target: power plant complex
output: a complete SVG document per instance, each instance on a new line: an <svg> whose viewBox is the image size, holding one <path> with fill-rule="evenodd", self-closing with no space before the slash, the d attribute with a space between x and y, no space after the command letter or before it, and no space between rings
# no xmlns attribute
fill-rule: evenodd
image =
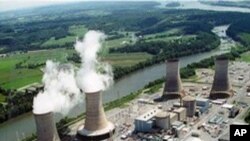
<svg viewBox="0 0 250 141"><path fill-rule="evenodd" d="M131 114L131 110L128 111L129 113L128 119L134 115L133 119L133 126L129 125L122 125L128 128L133 127L133 132L134 133L146 133L155 132L155 130L166 131L168 135L176 134L176 136L180 136L189 131L186 127L189 123L186 121L193 122L198 121L202 114L204 115L210 111L211 105L214 102L221 103L215 100L228 98L233 95L232 87L229 81L228 65L229 61L227 57L223 56L220 56L215 58L215 70L213 82L211 88L208 86L198 87L204 93L204 89L208 91L205 96L197 96L196 89L190 86L189 92L182 86L179 68L179 59L173 59L166 61L167 68L165 82L162 95L158 95L159 98L151 97L156 101L149 102L141 99L136 102L146 105L151 105L151 107L144 111L134 110L139 113L139 114ZM118 133L119 128L109 121L106 117L102 102L102 95L101 91L96 91L94 92L85 92L86 100L86 115L84 124L78 128L75 138L76 141L91 141L112 140L114 136L116 128ZM53 118L52 112L44 114L34 114L37 127L37 131L38 141L60 141ZM222 123L221 117L214 116L209 120L216 124ZM179 105L175 104L169 105L168 100L177 100L180 99ZM121 136L125 140L128 134ZM212 126L208 126L208 130L212 130ZM206 124L201 124L204 126L204 130L206 130ZM143 106L139 106L136 108L146 108ZM237 115L236 110L232 115ZM124 111L120 116L125 116ZM233 108L226 105L223 107ZM130 105L136 105L134 102ZM111 119L114 123L115 119ZM220 119L220 123L216 121ZM186 83L184 83L185 88L186 88ZM211 85L211 82L206 85ZM129 130L130 135L132 132ZM127 123L127 117L125 122ZM115 121L119 121L119 119Z"/></svg>

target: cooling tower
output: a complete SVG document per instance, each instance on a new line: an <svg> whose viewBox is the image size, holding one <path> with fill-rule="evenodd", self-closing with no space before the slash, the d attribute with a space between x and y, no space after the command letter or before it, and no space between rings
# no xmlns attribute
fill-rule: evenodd
<svg viewBox="0 0 250 141"><path fill-rule="evenodd" d="M53 113L51 112L43 114L36 114L34 113L35 120L36 124L37 134L37 141L60 141L54 121L53 117Z"/></svg>
<svg viewBox="0 0 250 141"><path fill-rule="evenodd" d="M233 94L231 86L229 80L228 71L228 67L229 61L227 57L225 56L220 56L216 58L215 63L215 72L214 79L212 87L210 94L210 99L221 99L230 97Z"/></svg>
<svg viewBox="0 0 250 141"><path fill-rule="evenodd" d="M189 96L185 96L182 100L183 104L183 108L184 107L188 110L186 112L187 117L193 117L195 115L196 105L196 101L194 97Z"/></svg>
<svg viewBox="0 0 250 141"><path fill-rule="evenodd" d="M174 59L166 61L166 64L167 68L165 85L162 97L159 99L163 101L168 100L174 99L181 98L185 95L184 91L182 87L180 75L179 70L179 60L178 59Z"/></svg>
<svg viewBox="0 0 250 141"><path fill-rule="evenodd" d="M105 115L103 106L102 105L102 95L100 91L96 92L90 93L85 93L86 95L86 112L85 125L83 125L78 129L77 136L76 136L79 140L84 141L97 141L106 139L110 138L113 134L115 130L115 128L113 124L107 120Z"/></svg>

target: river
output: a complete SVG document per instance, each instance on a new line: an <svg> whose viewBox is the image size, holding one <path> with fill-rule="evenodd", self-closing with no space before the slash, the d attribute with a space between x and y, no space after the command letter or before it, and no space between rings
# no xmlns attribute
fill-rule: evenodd
<svg viewBox="0 0 250 141"><path fill-rule="evenodd" d="M176 7L176 9L197 9L204 10L217 11L234 12L250 13L250 8L233 7L218 6L206 4L200 3L199 0L179 0L179 1L181 5L180 7ZM162 4L161 5L157 7L163 8L167 8L165 7L166 3L168 3L167 1L161 2L163 1L158 1Z"/></svg>

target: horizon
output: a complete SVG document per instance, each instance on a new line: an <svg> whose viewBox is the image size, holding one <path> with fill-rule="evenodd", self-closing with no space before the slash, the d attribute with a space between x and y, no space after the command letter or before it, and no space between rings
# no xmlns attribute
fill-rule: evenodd
<svg viewBox="0 0 250 141"><path fill-rule="evenodd" d="M19 10L23 10L31 8L37 8L47 6L58 5L68 3L85 2L100 2L100 0L34 0L0 0L0 12L9 12ZM174 1L199 1L197 0L101 0L104 1L114 1L118 2L127 1L155 1L159 2ZM227 1L242 1L240 0L224 0ZM214 0L205 0L208 1L216 1Z"/></svg>

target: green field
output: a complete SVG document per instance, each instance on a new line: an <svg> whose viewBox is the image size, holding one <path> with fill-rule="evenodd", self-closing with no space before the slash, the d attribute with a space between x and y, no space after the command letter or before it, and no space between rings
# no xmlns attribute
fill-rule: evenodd
<svg viewBox="0 0 250 141"><path fill-rule="evenodd" d="M168 42L173 40L180 39L183 41L184 41L184 42L196 37L196 35L182 35L180 36L169 36L161 38L153 38L145 40L147 41L164 41Z"/></svg>
<svg viewBox="0 0 250 141"><path fill-rule="evenodd" d="M75 26L70 26L69 31L69 33L72 35L62 38L56 40L55 37L52 37L44 43L42 45L43 47L54 46L52 45L57 45L61 46L67 43L73 43L75 42L77 38L82 39L85 34L88 30L85 26L81 26L79 25L77 26L73 25ZM132 33L129 33L129 36L126 36L122 38L111 40L106 41L104 42L104 46L108 48L119 47L124 46L122 45L128 44L130 43L131 37L130 37Z"/></svg>
<svg viewBox="0 0 250 141"><path fill-rule="evenodd" d="M44 63L49 59L56 61L65 62L67 61L67 56L68 56L72 55L75 51L72 49L50 49L52 50L48 50L32 51L27 53L17 54L11 54L10 56L3 58L0 59L0 84L3 88L8 89L17 89L36 82L40 82L43 74L41 70L42 66L38 68L35 69L21 68L16 69L16 64L22 62L22 65ZM151 55L150 55L146 53L135 53L123 54L117 53L119 54L110 54L106 56L103 56L102 59L111 63L111 65L118 66L131 66L136 64L147 59L151 58Z"/></svg>
<svg viewBox="0 0 250 141"><path fill-rule="evenodd" d="M43 63L48 59L54 60L57 61L65 62L67 56L73 53L73 50L59 49L54 49L50 50L46 50L29 52L24 54L13 54L7 57L3 58L0 59L0 85L5 88L8 89L14 89L19 88L32 83L41 81L42 76L42 72L40 68L34 69L30 69L24 68L20 69L16 69L15 66L18 63L25 61L24 65L25 64L30 64Z"/></svg>
<svg viewBox="0 0 250 141"><path fill-rule="evenodd" d="M84 35L88 30L88 29L81 25L74 25L69 27L69 31L68 31L71 35L66 37L55 40L54 36L53 38L52 36L49 40L42 44L43 48L44 47L55 45L59 45L61 46L67 43L71 43L76 41L77 37L82 38Z"/></svg>
<svg viewBox="0 0 250 141"><path fill-rule="evenodd" d="M247 52L242 54L240 59L241 61L250 62L250 52Z"/></svg>
<svg viewBox="0 0 250 141"><path fill-rule="evenodd" d="M166 36L181 35L182 33L182 29L177 28L173 28L173 29L166 31L158 33L145 35L144 38L155 38L157 36L167 35Z"/></svg>
<svg viewBox="0 0 250 141"><path fill-rule="evenodd" d="M248 33L242 33L241 32L240 37L246 44L250 45L250 34Z"/></svg>
<svg viewBox="0 0 250 141"><path fill-rule="evenodd" d="M112 54L109 54L111 55L107 56L104 58L102 59L110 63L114 66L123 66L121 67L131 66L143 61L144 61L151 58L152 56L152 55L145 53L116 53Z"/></svg>
<svg viewBox="0 0 250 141"><path fill-rule="evenodd" d="M0 103L4 102L5 100L5 95L4 97L1 93L0 96Z"/></svg>

